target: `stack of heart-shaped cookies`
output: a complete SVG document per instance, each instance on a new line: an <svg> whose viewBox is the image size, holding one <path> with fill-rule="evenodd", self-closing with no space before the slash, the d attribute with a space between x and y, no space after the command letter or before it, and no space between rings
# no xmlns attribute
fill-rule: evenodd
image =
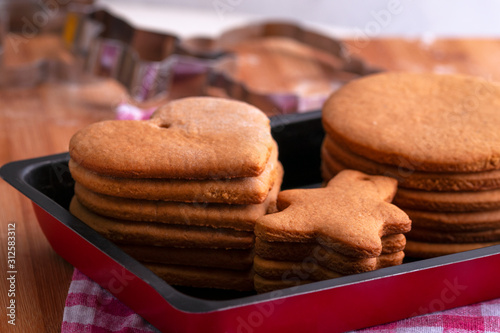
<svg viewBox="0 0 500 333"><path fill-rule="evenodd" d="M405 210L412 220L412 230L407 236L406 255L414 257L430 257L463 251L500 243L500 130L500 85L481 79L463 76L451 75L396 73L382 73L351 82L332 95L323 107L323 123L326 133L321 153L323 179L328 180L343 168L356 169L369 174L392 176L399 181L399 189L393 203Z"/></svg>
<svg viewBox="0 0 500 333"><path fill-rule="evenodd" d="M256 239L254 267L255 271L255 287L258 293L345 275L375 270L379 268L401 264L404 257L405 238L403 234L411 229L411 221L403 211L390 203L397 191L397 181L392 178L380 176L370 176L355 170L344 170L334 177L325 188L311 189L296 189L283 191L279 194L277 204L278 212L258 218L255 230Z"/></svg>
<svg viewBox="0 0 500 333"><path fill-rule="evenodd" d="M93 124L77 132L70 141L70 170L75 182L75 194L69 209L75 216L113 242L171 284L176 285L244 290L253 290L253 258L255 221L269 211L274 210L283 175L282 167L278 160L277 146L271 137L269 119L259 110L245 103L215 98L199 97L178 100L161 107L146 121L105 121Z"/></svg>

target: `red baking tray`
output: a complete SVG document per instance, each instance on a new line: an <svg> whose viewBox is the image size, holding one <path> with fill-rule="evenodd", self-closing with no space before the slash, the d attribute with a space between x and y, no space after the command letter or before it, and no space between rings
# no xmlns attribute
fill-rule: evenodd
<svg viewBox="0 0 500 333"><path fill-rule="evenodd" d="M259 294L190 288L177 288L170 286L146 268L69 213L68 206L73 193L73 182L67 166L68 153L4 164L0 171L0 175L9 183L33 201L33 205L41 227L52 247L58 254L110 292L163 332L338 332L356 329L500 297L500 245L431 259L407 262L402 265L281 290L263 294ZM285 168L284 188L311 186L320 182L320 145L323 134L319 111L310 113L287 115L272 119L273 134L280 147L280 158Z"/></svg>

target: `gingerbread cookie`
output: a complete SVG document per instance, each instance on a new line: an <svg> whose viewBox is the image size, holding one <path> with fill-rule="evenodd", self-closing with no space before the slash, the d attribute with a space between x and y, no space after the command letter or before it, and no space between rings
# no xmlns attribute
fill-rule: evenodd
<svg viewBox="0 0 500 333"><path fill-rule="evenodd" d="M337 162L333 160L329 163L323 159L321 162L321 176L325 183L332 179L336 174L343 170L349 169L348 168Z"/></svg>
<svg viewBox="0 0 500 333"><path fill-rule="evenodd" d="M323 268L312 261L306 262L282 261L278 261L265 259L255 256L254 259L254 270L256 274L264 278L274 280L307 280L318 281L340 277L345 275Z"/></svg>
<svg viewBox="0 0 500 333"><path fill-rule="evenodd" d="M403 188L399 188L396 195L393 200L394 204L406 210L417 210L437 212L448 212L452 213L457 212L479 212L500 209L500 189L477 191L443 192L437 192L414 190ZM347 168L340 163L333 161L327 163L323 162L321 171L323 179L331 179L334 175L342 170Z"/></svg>
<svg viewBox="0 0 500 333"><path fill-rule="evenodd" d="M75 181L95 192L118 197L140 199L190 202L194 201L203 202L238 204L256 204L264 202L276 179L282 178L282 168L278 161L278 148L274 141L274 148L263 172L255 177L250 177L227 179L186 180L182 179L155 179L121 178L102 175L84 168L70 159L69 164L70 171Z"/></svg>
<svg viewBox="0 0 500 333"><path fill-rule="evenodd" d="M249 291L253 290L253 277L254 275L252 270L236 270L189 266L181 265L168 265L147 263L143 264L154 273L171 285L188 286L200 288L209 288L226 289L242 291Z"/></svg>
<svg viewBox="0 0 500 333"><path fill-rule="evenodd" d="M402 162L411 164L414 170L430 172L481 172L500 169L500 114L497 109L500 102L500 85L481 79L467 76L412 73L395 73L385 72L349 82L331 96L323 106L323 125L328 135L337 142L341 143L354 153L379 163L399 166Z"/></svg>
<svg viewBox="0 0 500 333"><path fill-rule="evenodd" d="M278 148L271 136L269 119L259 110L245 103L215 98L195 97L175 101L159 108L148 121L107 121L90 125L74 135L70 143L70 170L75 180L75 195L70 205L70 211L87 225L117 245L169 283L175 285L242 290L251 290L253 286L254 225L257 218L276 210L276 200L283 177L283 169L278 160Z"/></svg>
<svg viewBox="0 0 500 333"><path fill-rule="evenodd" d="M412 227L412 230L408 234L408 238L414 240L430 242L445 243L461 243L484 242L491 242L500 241L500 229L491 229L482 231L454 232L442 231L444 232L437 232L436 230Z"/></svg>
<svg viewBox="0 0 500 333"><path fill-rule="evenodd" d="M466 251L472 250L476 249L500 244L500 241L496 242L483 242L461 243L437 243L421 241L412 240L408 239L406 245L405 252L407 257L420 258L429 258L434 257Z"/></svg>
<svg viewBox="0 0 500 333"><path fill-rule="evenodd" d="M268 241L297 242L316 242L334 251L353 257L373 257L382 254L382 246L381 237L393 234L405 233L411 229L411 221L405 213L390 203L395 194L397 185L396 180L387 177L375 176L369 176L360 172L346 169L331 180L326 188L314 189L300 189L283 191L279 194L277 203L278 213L267 215L258 219L255 228L255 234L262 239Z"/></svg>
<svg viewBox="0 0 500 333"><path fill-rule="evenodd" d="M248 104L232 100L207 97L194 97L173 101L158 109L149 121L105 121L93 124L81 130L71 138L69 149L71 158L84 168L103 175L126 178L158 178L207 179L253 177L260 175L264 171L273 147L269 119L263 112Z"/></svg>
<svg viewBox="0 0 500 333"><path fill-rule="evenodd" d="M336 170L338 165L342 165L347 169L355 169L369 174L389 176L398 179L398 187L421 190L434 191L471 191L496 189L500 188L500 170L495 170L483 172L461 173L437 173L416 171L412 165L403 161L399 165L395 166L377 163L362 156L353 153L333 140L328 136L326 136L321 151L322 160L330 170Z"/></svg>
<svg viewBox="0 0 500 333"><path fill-rule="evenodd" d="M293 286L311 282L318 281L340 277L345 275L326 268L317 263L313 260L305 260L301 262L268 260L255 255L254 262L254 267L255 275L254 279L256 292L264 292L280 288ZM403 251L392 254L382 255L376 258L376 269L398 265L402 263L404 256Z"/></svg>
<svg viewBox="0 0 500 333"><path fill-rule="evenodd" d="M77 182L75 186L75 194L81 204L95 213L112 218L135 221L158 222L172 224L215 227L216 228L228 228L240 230L253 231L256 219L266 214L269 209L274 209L278 193L280 189L283 171L281 165L278 165L278 174L273 189L269 192L265 201L261 204L245 205L214 204L201 202L185 203L156 200L145 200L121 198L96 193L87 189Z"/></svg>
<svg viewBox="0 0 500 333"><path fill-rule="evenodd" d="M222 249L200 248L170 247L127 245L120 245L120 248L135 259L145 263L154 263L172 265L184 265L188 264L191 266L204 267L221 268L235 270L248 270L252 268L254 254L252 249Z"/></svg>
<svg viewBox="0 0 500 333"><path fill-rule="evenodd" d="M457 192L436 192L412 190L399 188L397 194L392 202L400 207L415 210L424 210L438 212L475 212L500 209L500 189L483 191Z"/></svg>
<svg viewBox="0 0 500 333"><path fill-rule="evenodd" d="M407 209L404 211L408 214L412 221L412 226L439 231L462 232L468 232L483 231L500 228L500 210L497 210L478 212L447 213L412 210Z"/></svg>
<svg viewBox="0 0 500 333"><path fill-rule="evenodd" d="M79 203L80 202L74 197L70 205L70 212L90 227L108 239L118 244L163 246L174 247L218 248L248 249L253 247L254 241L254 236L253 232L236 230L227 228L219 228L203 227L157 223L138 222L121 220L104 217L89 210Z"/></svg>
<svg viewBox="0 0 500 333"><path fill-rule="evenodd" d="M254 269L255 273L265 278L274 280L279 279L287 280L297 278L301 279L319 281L338 277L346 275L325 267L318 263L312 257L310 260L296 261L284 261L264 259L257 255L254 258ZM395 253L382 255L376 258L375 269L383 268L401 264L404 257L404 252L402 251Z"/></svg>
<svg viewBox="0 0 500 333"><path fill-rule="evenodd" d="M316 244L283 242L266 242L257 237L255 245L256 253L260 258L270 260L286 262L293 262L312 261L324 268L342 274L353 274L373 270L379 268L382 261L387 261L391 258L400 258L403 252L406 242L403 235L399 234L403 239L397 242L403 244L396 247L392 247L393 252L387 252L390 250L385 248L380 256L369 258L355 258L346 256Z"/></svg>
<svg viewBox="0 0 500 333"><path fill-rule="evenodd" d="M360 258L352 258L344 256L320 245L312 243L268 241L264 240L259 237L256 237L256 244L257 254L264 258L273 258L283 260L301 259L309 256L313 256L321 251L339 256L346 259L349 258L352 260ZM386 254L398 252L404 250L406 239L403 234L395 234L382 237L381 239L382 245L382 254Z"/></svg>

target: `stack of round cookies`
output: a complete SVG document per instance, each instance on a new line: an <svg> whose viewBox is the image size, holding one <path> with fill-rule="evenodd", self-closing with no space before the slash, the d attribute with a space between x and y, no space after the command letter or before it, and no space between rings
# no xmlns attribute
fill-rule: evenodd
<svg viewBox="0 0 500 333"><path fill-rule="evenodd" d="M70 170L75 182L75 195L69 209L74 215L119 246L169 283L175 285L245 290L253 290L253 253L255 220L274 208L283 175L282 167L278 160L277 146L271 137L269 119L259 110L245 103L213 98L189 98L169 103L156 111L149 121L106 121L90 125L74 135L70 143Z"/></svg>
<svg viewBox="0 0 500 333"><path fill-rule="evenodd" d="M323 123L326 135L322 148L322 172L324 180L328 180L343 168L356 169L370 174L387 175L399 180L399 188L393 203L405 210L412 220L412 230L407 235L406 255L413 257L430 257L463 251L500 243L500 85L481 79L464 76L408 73L382 73L351 82L332 95L323 107Z"/></svg>

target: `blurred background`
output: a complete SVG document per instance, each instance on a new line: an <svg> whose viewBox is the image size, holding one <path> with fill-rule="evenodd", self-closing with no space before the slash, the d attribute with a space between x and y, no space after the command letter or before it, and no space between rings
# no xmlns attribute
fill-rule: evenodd
<svg viewBox="0 0 500 333"><path fill-rule="evenodd" d="M500 2L492 0L478 2L465 0L443 0L439 1L427 0L374 0L370 1L360 0L279 0L275 1L259 0L156 0L139 1L101 0L96 2L108 6L141 26L168 29L184 35L203 33L212 35L233 24L255 19L281 18L294 20L328 29L343 37L365 34L371 37L382 36L403 36L410 37L436 35L450 37L477 37L500 36L500 26L497 15L500 11Z"/></svg>
<svg viewBox="0 0 500 333"><path fill-rule="evenodd" d="M500 70L496 64L500 31L497 15L500 11L500 1L487 0L479 3L465 0L371 0L298 0L292 1L240 0L0 0L0 86L31 86L48 81L60 80L85 82L85 78L105 77L114 79L127 89L127 101L149 107L146 102L158 96L169 97L205 94L243 99L273 114L317 110L328 94L353 78L383 70L426 71L471 74L490 79L500 79ZM185 84L182 95L172 94L172 82L199 74L197 79ZM250 46L250 40L260 38L261 42ZM222 57L229 53L238 57ZM283 74L270 77L271 72ZM257 52L260 63L256 66ZM245 31L236 31L245 26Z"/></svg>

